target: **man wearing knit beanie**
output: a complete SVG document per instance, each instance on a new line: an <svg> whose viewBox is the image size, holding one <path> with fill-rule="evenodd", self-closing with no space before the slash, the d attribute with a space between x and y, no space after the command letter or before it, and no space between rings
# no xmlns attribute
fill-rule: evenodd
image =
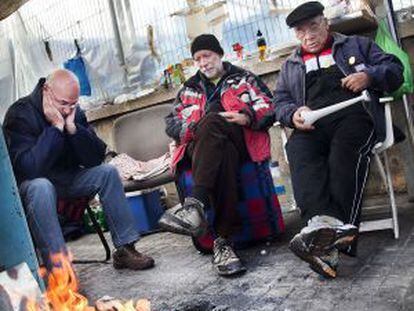
<svg viewBox="0 0 414 311"><path fill-rule="evenodd" d="M195 64L199 69L197 73L185 82L175 101L173 111L166 119L166 133L178 143L173 158L173 168L179 172L184 167L191 166L194 185L191 197L186 197L183 205L167 211L160 220L160 225L166 230L191 235L196 238L206 234L207 224L205 210L212 207L215 215L214 230L217 234L213 249L213 265L219 275L231 275L244 272L245 268L235 252L229 240L240 226L239 219L236 207L239 200L237 180L241 165L247 161L259 162L270 158L270 141L267 130L273 123L271 94L267 87L253 74L222 60L224 52L217 38L210 34L204 34L195 38L191 45L191 53Z"/></svg>
<svg viewBox="0 0 414 311"><path fill-rule="evenodd" d="M215 36L211 34L202 34L194 39L191 45L191 55L194 56L194 55L197 51L204 50L209 50L214 52L223 57L224 53L224 52L219 42Z"/></svg>

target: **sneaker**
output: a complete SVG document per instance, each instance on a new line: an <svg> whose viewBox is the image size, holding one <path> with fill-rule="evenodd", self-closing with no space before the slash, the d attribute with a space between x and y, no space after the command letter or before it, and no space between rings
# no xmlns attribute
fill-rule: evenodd
<svg viewBox="0 0 414 311"><path fill-rule="evenodd" d="M161 228L171 232L190 235L196 237L202 236L206 232L207 228L207 224L206 217L204 213L204 207L202 203L198 200L191 197L185 198L184 205L177 205L172 208L167 210L163 215L158 222Z"/></svg>
<svg viewBox="0 0 414 311"><path fill-rule="evenodd" d="M154 267L154 259L146 255L142 254L137 251L133 245L127 245L117 248L113 255L113 267L116 269L121 269L142 270Z"/></svg>
<svg viewBox="0 0 414 311"><path fill-rule="evenodd" d="M339 262L339 251L335 248L334 248L325 255L314 259L312 264L309 265L310 268L317 273L322 276L328 278L335 278L336 276L337 269Z"/></svg>
<svg viewBox="0 0 414 311"><path fill-rule="evenodd" d="M212 263L219 275L224 276L228 276L242 273L246 271L246 269L228 241L224 239L219 237L214 241L213 254L213 259Z"/></svg>

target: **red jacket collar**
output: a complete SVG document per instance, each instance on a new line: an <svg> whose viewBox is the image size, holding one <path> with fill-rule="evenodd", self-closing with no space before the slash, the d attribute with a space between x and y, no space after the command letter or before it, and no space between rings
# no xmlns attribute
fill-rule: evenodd
<svg viewBox="0 0 414 311"><path fill-rule="evenodd" d="M309 56L313 56L317 55L322 54L328 50L331 50L333 43L333 36L331 35L329 35L326 41L322 50L317 53L311 53L307 51L301 45L301 53L302 59L306 57L307 58L309 58Z"/></svg>

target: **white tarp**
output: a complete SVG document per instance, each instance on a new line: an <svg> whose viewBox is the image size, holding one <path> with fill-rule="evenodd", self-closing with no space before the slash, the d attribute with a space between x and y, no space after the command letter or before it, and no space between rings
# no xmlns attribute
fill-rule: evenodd
<svg viewBox="0 0 414 311"><path fill-rule="evenodd" d="M0 83L0 120L3 120L4 114L8 107L17 99L31 93L39 78L50 73L54 66L49 60L43 47L42 43L30 38L19 13L17 12L6 19L0 24L1 38Z"/></svg>
<svg viewBox="0 0 414 311"><path fill-rule="evenodd" d="M25 20L24 17L30 18L30 14L23 14L17 11L6 19L0 22L0 121L2 121L6 110L14 101L28 94L32 91L40 77L45 77L55 68L63 67L64 62L77 54L73 39L78 40L85 65L92 92L91 97L81 97L81 106L85 109L96 108L106 102L110 102L118 95L127 92L137 93L143 88L154 82L157 74L157 63L142 40L138 40L133 32L127 33L126 29L133 29L131 17L119 24L124 55L125 65L121 64L119 51L116 47L115 38L105 41L99 33L86 34L81 38L61 38L52 35L48 39L53 57L53 62L48 58L42 37L33 30L34 23L49 34L53 34L54 20L59 17L52 15L37 15L35 19L31 18L30 22ZM128 7L129 0L118 1L115 14L118 20L126 16L125 9L121 4ZM49 1L40 2L34 1L29 3L23 8L25 13L31 10L31 5L46 6ZM64 14L69 17L76 13L79 7ZM109 19L107 23L112 23Z"/></svg>

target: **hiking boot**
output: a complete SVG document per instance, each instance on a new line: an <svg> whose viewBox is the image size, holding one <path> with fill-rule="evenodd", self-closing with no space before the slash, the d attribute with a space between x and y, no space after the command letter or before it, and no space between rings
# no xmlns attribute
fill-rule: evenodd
<svg viewBox="0 0 414 311"><path fill-rule="evenodd" d="M332 268L329 264L323 261L320 257L325 256L329 250L325 249L326 245L326 237L330 237L335 233L335 231L328 228L321 229L310 232L306 234L300 233L296 235L290 242L289 247L292 252L298 257L302 260L308 263L312 270L328 278L336 278L336 270ZM331 241L330 238L327 240Z"/></svg>
<svg viewBox="0 0 414 311"><path fill-rule="evenodd" d="M116 250L113 254L113 267L116 269L121 269L142 270L154 267L154 259L146 255L142 254L137 251L133 245L125 245L116 249Z"/></svg>
<svg viewBox="0 0 414 311"><path fill-rule="evenodd" d="M346 224L339 226L335 227L336 231L336 240L334 244L339 250L344 250L350 247L354 242L357 239L359 231L357 227L351 224Z"/></svg>
<svg viewBox="0 0 414 311"><path fill-rule="evenodd" d="M346 248L352 244L358 235L358 228L351 224L345 224L340 220L330 216L323 215L319 216L315 216L309 220L307 228L303 231L313 231L311 230L327 227L331 228L335 230L335 234L329 233L324 232L324 241L317 241L317 243L328 243L324 247L329 249L335 247L342 249ZM329 241L329 235L331 235L331 241Z"/></svg>
<svg viewBox="0 0 414 311"><path fill-rule="evenodd" d="M224 239L219 237L214 241L213 254L213 259L212 263L219 275L224 276L228 276L242 273L246 271L246 269L228 241Z"/></svg>
<svg viewBox="0 0 414 311"><path fill-rule="evenodd" d="M337 269L339 262L339 251L335 248L334 248L325 255L320 257L315 257L313 261L309 266L311 269L320 275L326 278L335 278L336 276Z"/></svg>
<svg viewBox="0 0 414 311"><path fill-rule="evenodd" d="M290 242L289 247L295 255L310 265L311 269L324 276L330 278L336 277L336 265L325 259L328 257L339 248L348 246L356 239L358 232L358 228L349 224L345 224L339 220L333 217L322 215L324 216L316 216L309 220L308 225L302 229L300 233L296 234Z"/></svg>
<svg viewBox="0 0 414 311"><path fill-rule="evenodd" d="M161 228L171 232L190 235L196 237L202 236L206 232L207 228L207 222L206 217L204 211L204 207L202 203L198 200L191 197L185 199L183 206L177 205L172 208L167 210L163 215L158 222Z"/></svg>
<svg viewBox="0 0 414 311"><path fill-rule="evenodd" d="M333 228L323 224L317 224L314 222L309 222L308 226L304 227L299 233L295 235L291 241L289 246L292 251L300 257L303 258L296 252L304 253L308 253L312 255L320 256L324 255L326 251L332 247L335 241L336 234L336 230Z"/></svg>

